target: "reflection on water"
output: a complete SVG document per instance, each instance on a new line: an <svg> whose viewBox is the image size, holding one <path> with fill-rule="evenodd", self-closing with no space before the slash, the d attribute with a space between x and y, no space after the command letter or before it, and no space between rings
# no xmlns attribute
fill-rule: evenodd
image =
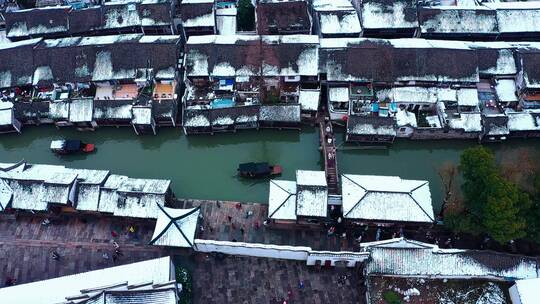
<svg viewBox="0 0 540 304"><path fill-rule="evenodd" d="M295 169L321 170L322 158L318 149L318 132L313 128L306 128L302 132L269 130L253 131L240 131L234 134L222 134L186 137L177 129L161 129L157 136L135 136L130 128L106 128L91 132L78 132L72 129L57 129L51 126L24 128L22 135L10 134L0 136L0 162L14 162L24 159L32 163L62 164L77 168L107 169L114 173L130 175L134 177L165 178L171 179L173 188L178 197L263 202L267 200L268 183L264 180L255 181L236 178L236 170L238 163L254 161L265 161L283 166L284 172L281 178L295 180ZM402 140L395 143L389 150L339 150L338 157L340 173L394 175L405 178L429 180L435 207L439 207L441 199L441 185L436 169L449 160L457 163L462 149L476 145L475 141L445 141L415 142ZM57 157L49 151L50 140L59 138L75 138L96 144L98 152L88 155L75 155L64 157ZM510 141L500 144L489 145L500 155L524 148L540 152L540 140ZM338 132L338 146L344 134Z"/></svg>

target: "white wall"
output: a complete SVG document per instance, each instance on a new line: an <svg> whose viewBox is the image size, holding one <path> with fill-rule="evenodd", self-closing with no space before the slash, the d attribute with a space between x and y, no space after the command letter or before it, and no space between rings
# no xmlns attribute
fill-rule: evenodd
<svg viewBox="0 0 540 304"><path fill-rule="evenodd" d="M294 260L307 260L308 253L312 249L309 247L304 247L282 246L239 242L232 242L196 239L195 242L196 247L195 250L201 252L220 252L225 254L236 255L285 259Z"/></svg>
<svg viewBox="0 0 540 304"><path fill-rule="evenodd" d="M515 284L509 289L509 293L511 300L512 304L522 304L517 287L517 284Z"/></svg>
<svg viewBox="0 0 540 304"><path fill-rule="evenodd" d="M331 261L331 265L335 267L335 263L341 261L346 262L347 267L354 267L359 263L363 262L369 257L369 253L365 252L353 252L313 251L310 247L294 246L287 246L260 244L253 243L235 242L196 239L195 239L195 250L201 252L218 252L231 255L239 255L293 260L306 261L307 265L311 266L316 265L316 261L319 260L321 265L324 265L326 261Z"/></svg>
<svg viewBox="0 0 540 304"><path fill-rule="evenodd" d="M325 261L331 261L331 265L334 266L336 262L346 262L346 267L354 267L358 264L364 261L369 257L369 253L365 252L362 253L358 252L339 252L317 251L311 251L308 256L307 261L307 265L315 266L318 259L321 265L325 265Z"/></svg>

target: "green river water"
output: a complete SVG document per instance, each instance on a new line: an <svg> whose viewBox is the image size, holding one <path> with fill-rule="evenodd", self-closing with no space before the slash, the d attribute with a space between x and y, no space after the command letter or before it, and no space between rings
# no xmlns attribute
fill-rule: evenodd
<svg viewBox="0 0 540 304"><path fill-rule="evenodd" d="M259 131L245 131L234 134L223 134L185 137L179 129L160 129L157 136L136 136L130 128L105 128L92 132L79 132L73 129L57 129L53 126L25 127L22 134L9 134L0 136L0 162L14 162L24 159L30 163L62 164L68 167L81 168L108 169L113 173L143 178L162 178L171 179L173 189L177 197L184 198L229 200L266 203L268 194L268 181L256 182L236 178L236 167L240 162L265 161L282 165L284 170L281 179L295 180L295 169L322 170L322 158L318 149L318 134L316 128L304 128L301 132L269 130ZM475 141L441 141L419 142L399 140L388 150L338 150L338 161L340 173L394 175L404 178L429 180L434 205L437 212L442 198L441 183L436 169L447 161L457 162L462 149L475 145ZM59 138L74 138L96 144L97 152L91 155L55 156L49 149L50 141ZM499 155L510 155L523 148L540 152L540 140L526 140L515 140L490 145ZM343 139L343 133L337 132L338 143Z"/></svg>

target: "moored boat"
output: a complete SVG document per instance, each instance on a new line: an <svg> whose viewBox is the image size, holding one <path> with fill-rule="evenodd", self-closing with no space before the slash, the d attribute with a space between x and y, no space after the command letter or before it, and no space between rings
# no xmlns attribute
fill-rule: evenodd
<svg viewBox="0 0 540 304"><path fill-rule="evenodd" d="M266 162L251 162L247 163L243 163L238 166L238 173L241 177L252 178L259 178L272 177L281 175L282 171L282 167L278 165L270 165Z"/></svg>
<svg viewBox="0 0 540 304"><path fill-rule="evenodd" d="M95 148L95 144L85 143L79 140L66 139L68 140L55 140L51 142L50 148L54 153L59 154L66 154L85 153L89 153L94 152Z"/></svg>

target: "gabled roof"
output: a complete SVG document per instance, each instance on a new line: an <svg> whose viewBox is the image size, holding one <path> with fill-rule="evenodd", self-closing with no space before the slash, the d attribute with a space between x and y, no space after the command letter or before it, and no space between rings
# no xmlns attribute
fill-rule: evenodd
<svg viewBox="0 0 540 304"><path fill-rule="evenodd" d="M161 286L168 290L170 288L161 284L168 285L171 279L171 274L174 273L172 267L172 262L170 257L162 257L164 258L155 259L97 270L30 283L0 289L0 298L7 303L31 304L38 303L65 303L67 297L72 297L83 292L90 292L95 289L100 292L107 290L107 286L114 286L125 290L129 287L133 289L154 289L153 286ZM154 302L138 301L134 303L156 303ZM87 299L88 294L80 299L82 300ZM172 302L164 302L169 304Z"/></svg>
<svg viewBox="0 0 540 304"><path fill-rule="evenodd" d="M200 211L200 207L188 209L176 209L164 207L158 204L160 211L157 216L157 220L153 235L150 244L154 245L174 247L194 247L194 240Z"/></svg>
<svg viewBox="0 0 540 304"><path fill-rule="evenodd" d="M514 47L510 45L502 45L498 42L491 43L489 42L475 42L470 44L469 44L475 51L477 55L479 72L480 74L493 75L513 75L517 73L517 69L513 51Z"/></svg>
<svg viewBox="0 0 540 304"><path fill-rule="evenodd" d="M77 99L73 99L70 104L69 111L69 121L74 123L83 122L91 122L93 119L93 98L79 98Z"/></svg>
<svg viewBox="0 0 540 304"><path fill-rule="evenodd" d="M363 0L361 9L362 13L362 27L365 29L412 29L417 27L417 22L416 1L412 0Z"/></svg>
<svg viewBox="0 0 540 304"><path fill-rule="evenodd" d="M321 34L325 35L332 34L350 34L359 35L362 30L357 12L352 8L350 10L322 11L318 12L319 16L320 24L320 30Z"/></svg>
<svg viewBox="0 0 540 304"><path fill-rule="evenodd" d="M343 210L344 218L387 221L414 222L423 222L430 223L435 221L434 216L429 185L428 181L406 180L393 176L351 175L342 175L342 192Z"/></svg>
<svg viewBox="0 0 540 304"><path fill-rule="evenodd" d="M483 3L485 6L496 10L499 33L503 34L537 32L538 32L540 28L540 5L537 1L521 2L517 1L508 3L501 2L497 3Z"/></svg>
<svg viewBox="0 0 540 304"><path fill-rule="evenodd" d="M365 116L349 115L347 122L347 133L357 135L368 135L391 136L396 136L395 122L393 118L389 117L373 116Z"/></svg>
<svg viewBox="0 0 540 304"><path fill-rule="evenodd" d="M69 6L61 6L57 7L50 7L38 9L30 9L6 12L4 16L6 20L6 36L9 38L36 36L58 33L67 33L68 29L68 13L72 8Z"/></svg>
<svg viewBox="0 0 540 304"><path fill-rule="evenodd" d="M11 201L11 200L13 193L12 189L10 187L6 182L1 179L0 180L0 211L2 211L8 206Z"/></svg>
<svg viewBox="0 0 540 304"><path fill-rule="evenodd" d="M442 249L435 245L399 238L380 242L366 243L362 244L364 251L370 252L370 258L367 262L365 268L367 275L384 275L388 276L436 278L485 278L501 280L512 280L538 277L537 268L538 262L533 258L486 251L451 249Z"/></svg>
<svg viewBox="0 0 540 304"><path fill-rule="evenodd" d="M296 173L297 194L296 215L300 216L317 217L326 217L328 212L327 208L328 204L328 189L325 172L323 171L297 170Z"/></svg>
<svg viewBox="0 0 540 304"><path fill-rule="evenodd" d="M296 182L292 181L276 180L270 180L269 199L269 204L268 217L272 219L285 220L297 220L296 211Z"/></svg>
<svg viewBox="0 0 540 304"><path fill-rule="evenodd" d="M284 104L280 105L264 105L260 107L259 121L272 122L286 122L299 123L301 119L301 109L299 104Z"/></svg>
<svg viewBox="0 0 540 304"><path fill-rule="evenodd" d="M446 34L491 34L496 35L498 31L496 11L477 6L437 6L433 7L423 7L419 8L418 15L421 33L429 35Z"/></svg>
<svg viewBox="0 0 540 304"><path fill-rule="evenodd" d="M213 1L182 1L180 6L182 23L183 27L215 27L215 18L214 5Z"/></svg>
<svg viewBox="0 0 540 304"><path fill-rule="evenodd" d="M320 70L327 73L327 80L332 81L366 81L383 82L406 81L431 82L478 82L478 60L474 51L463 42L426 40L422 39L399 39L389 40L379 39L353 38L345 39L338 44L333 42L339 39L325 39L324 43L325 47L320 49ZM359 62L358 58L365 58Z"/></svg>
<svg viewBox="0 0 540 304"><path fill-rule="evenodd" d="M276 34L290 31L301 32L307 34L311 33L311 17L308 11L308 5L306 1L302 0L274 1L263 1L258 2L256 7L257 23L257 33L261 35Z"/></svg>
<svg viewBox="0 0 540 304"><path fill-rule="evenodd" d="M517 55L519 59L520 63L520 72L523 72L523 84L524 88L536 89L540 88L540 48L521 48L517 50Z"/></svg>
<svg viewBox="0 0 540 304"><path fill-rule="evenodd" d="M514 286L517 291L519 299L519 304L533 304L537 303L537 302L540 297L540 278L535 278L533 279L517 280Z"/></svg>
<svg viewBox="0 0 540 304"><path fill-rule="evenodd" d="M33 48L42 39L31 39L18 42L8 43L0 45L0 62L3 62L0 66L0 88L4 88L28 85L32 84L33 66L32 67Z"/></svg>

